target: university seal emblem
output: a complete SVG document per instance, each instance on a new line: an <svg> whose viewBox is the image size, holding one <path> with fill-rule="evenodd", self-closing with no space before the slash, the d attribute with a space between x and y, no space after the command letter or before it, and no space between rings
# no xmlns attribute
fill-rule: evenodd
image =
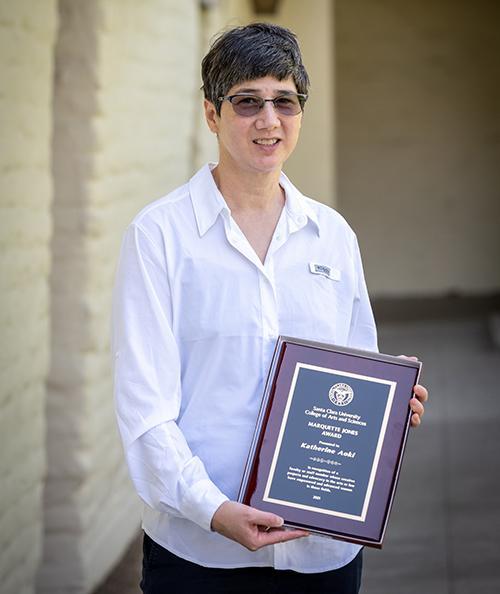
<svg viewBox="0 0 500 594"><path fill-rule="evenodd" d="M348 384L344 383L337 383L330 388L329 393L329 399L333 404L341 407L346 406L352 402L354 396L354 392L352 388Z"/></svg>

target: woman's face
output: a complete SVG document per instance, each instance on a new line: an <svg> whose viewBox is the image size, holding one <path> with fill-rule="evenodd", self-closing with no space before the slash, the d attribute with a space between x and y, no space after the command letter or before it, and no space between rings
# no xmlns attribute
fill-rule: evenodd
<svg viewBox="0 0 500 594"><path fill-rule="evenodd" d="M295 148L298 139L302 118L302 112L296 115L283 115L276 111L272 102L266 102L261 110L256 115L248 117L236 114L232 105L228 100L222 102L220 117L216 112L215 106L205 99L205 115L211 131L217 134L219 147L219 164L245 172L266 173L280 171L283 164ZM268 99L272 99L285 93L298 93L292 78L280 81L270 75L265 77L240 83L231 88L227 95L246 93Z"/></svg>

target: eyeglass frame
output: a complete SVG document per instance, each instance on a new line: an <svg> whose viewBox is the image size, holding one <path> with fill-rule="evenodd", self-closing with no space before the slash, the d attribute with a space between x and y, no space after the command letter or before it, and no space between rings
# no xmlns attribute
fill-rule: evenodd
<svg viewBox="0 0 500 594"><path fill-rule="evenodd" d="M264 107L266 102L272 102L276 112L285 117L299 115L304 109L304 105L308 98L308 95L301 93L285 92L274 98L268 99L249 93L238 93L231 95L219 97L216 99L221 103L226 100L230 102L236 114L242 117L253 117L258 114ZM249 115L244 115L237 112L232 101L236 97L252 97L258 99L262 102L255 114ZM275 101L288 96L292 96L297 97L300 107L300 111L294 114L283 114L277 107Z"/></svg>

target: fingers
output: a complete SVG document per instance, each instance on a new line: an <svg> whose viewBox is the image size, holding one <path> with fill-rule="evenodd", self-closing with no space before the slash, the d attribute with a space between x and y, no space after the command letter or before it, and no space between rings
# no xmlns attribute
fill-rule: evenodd
<svg viewBox="0 0 500 594"><path fill-rule="evenodd" d="M413 398L410 401L410 407L412 411L411 422L412 427L417 427L420 425L425 411L424 404L428 399L428 391L424 386L420 385L416 385L413 390L414 394Z"/></svg>
<svg viewBox="0 0 500 594"><path fill-rule="evenodd" d="M418 361L418 357L414 356L400 355L398 355L398 358L401 358L414 361Z"/></svg>
<svg viewBox="0 0 500 594"><path fill-rule="evenodd" d="M304 537L309 535L308 531L291 529L285 529L282 527L284 522L283 518L275 514L258 510L254 508L250 508L250 521L257 527L257 531L253 533L248 549L255 550L264 546L286 542L298 538Z"/></svg>
<svg viewBox="0 0 500 594"><path fill-rule="evenodd" d="M414 427L418 427L421 423L421 415L420 417L417 413L413 413L411 417L411 426Z"/></svg>
<svg viewBox="0 0 500 594"><path fill-rule="evenodd" d="M413 413L418 415L418 416L422 417L424 413L424 405L416 398L412 398L410 401L410 407Z"/></svg>
<svg viewBox="0 0 500 594"><path fill-rule="evenodd" d="M310 536L307 531L292 529L272 529L267 532L259 532L256 544L258 548L269 545L282 543L299 538Z"/></svg>
<svg viewBox="0 0 500 594"><path fill-rule="evenodd" d="M424 386L420 385L416 384L418 385L415 385L413 390L415 396L419 401L423 403L427 401L428 399L428 391Z"/></svg>
<svg viewBox="0 0 500 594"><path fill-rule="evenodd" d="M275 514L268 512L264 512L254 508L249 508L249 518L255 525L266 527L266 529L274 528L278 528L282 527L283 523L283 518Z"/></svg>

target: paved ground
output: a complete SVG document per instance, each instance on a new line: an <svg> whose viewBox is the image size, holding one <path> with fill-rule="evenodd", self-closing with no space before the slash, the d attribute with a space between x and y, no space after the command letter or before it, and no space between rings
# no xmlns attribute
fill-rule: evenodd
<svg viewBox="0 0 500 594"><path fill-rule="evenodd" d="M367 594L491 594L500 592L500 465L498 459L500 448L500 351L492 348L485 321L470 321L384 326L380 335L381 348L388 352L417 353L424 363L424 381L431 391L432 397L424 423L420 429L411 433L397 496L383 551L368 551L363 592Z"/></svg>
<svg viewBox="0 0 500 594"><path fill-rule="evenodd" d="M500 364L500 350L493 349L485 320L477 318L466 320L383 324L380 329L380 350L395 354L417 354L424 363L423 381L430 389L432 398L422 427L411 433L395 502L383 550L366 550L362 594L498 594L500 590L500 392L499 388ZM95 594L139 594L141 546L138 538L107 581Z"/></svg>

